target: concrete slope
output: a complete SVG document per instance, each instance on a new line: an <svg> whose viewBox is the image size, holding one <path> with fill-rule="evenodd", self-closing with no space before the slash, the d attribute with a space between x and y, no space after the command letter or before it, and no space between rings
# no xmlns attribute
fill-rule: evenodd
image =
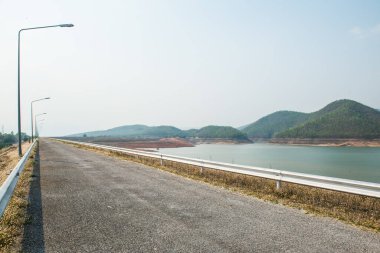
<svg viewBox="0 0 380 253"><path fill-rule="evenodd" d="M41 175L32 182L32 191L30 212L34 218L25 230L25 238L23 245L25 252L380 252L380 235L371 232L367 232L331 219L311 216L290 208L268 203L174 175L146 166L106 156L49 140L43 139L40 145L40 167L35 173Z"/></svg>

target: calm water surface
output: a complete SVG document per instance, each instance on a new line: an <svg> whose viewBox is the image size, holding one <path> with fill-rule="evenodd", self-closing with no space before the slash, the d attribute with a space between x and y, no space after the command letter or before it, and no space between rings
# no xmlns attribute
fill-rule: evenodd
<svg viewBox="0 0 380 253"><path fill-rule="evenodd" d="M356 180L380 183L380 148L346 147L314 147L283 145L269 144L244 144L238 145L216 144L202 144L195 147L175 148L166 148L160 149L160 153L215 161L277 169L319 175L351 179Z"/></svg>

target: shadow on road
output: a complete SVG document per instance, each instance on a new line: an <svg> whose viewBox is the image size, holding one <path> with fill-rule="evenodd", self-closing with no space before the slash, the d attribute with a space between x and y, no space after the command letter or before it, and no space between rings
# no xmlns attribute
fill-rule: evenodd
<svg viewBox="0 0 380 253"><path fill-rule="evenodd" d="M30 185L29 200L30 203L27 210L27 213L30 218L30 222L24 226L24 234L22 244L22 252L38 252L40 253L45 252L44 237L43 225L42 206L41 192L40 175L40 160L39 149L37 149L34 167L33 166L32 180Z"/></svg>

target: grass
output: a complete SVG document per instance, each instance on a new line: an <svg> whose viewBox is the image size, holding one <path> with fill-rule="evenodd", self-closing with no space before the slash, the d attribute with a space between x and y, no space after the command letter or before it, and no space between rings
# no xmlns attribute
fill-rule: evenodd
<svg viewBox="0 0 380 253"><path fill-rule="evenodd" d="M306 186L282 182L280 190L276 190L275 181L267 179L211 169L201 168L197 166L185 164L177 162L165 161L161 164L160 159L150 158L134 155L129 155L121 152L111 151L69 143L79 148L91 150L111 156L115 156L123 159L140 163L192 179L205 182L213 185L218 186L247 195L256 197L265 200L304 210L307 213L325 216L335 218L344 222L377 232L380 232L380 198L369 197Z"/></svg>
<svg viewBox="0 0 380 253"><path fill-rule="evenodd" d="M5 152L0 153L0 184L1 184L5 181L9 174L13 169L15 167L19 160L18 150L17 148L12 146L4 151ZM27 142L22 143L22 147L24 151L28 149L31 144Z"/></svg>
<svg viewBox="0 0 380 253"><path fill-rule="evenodd" d="M28 223L30 219L27 214L28 200L29 191L30 183L32 176L32 171L35 161L35 156L38 146L34 148L34 149L30 155L22 173L21 174L14 192L12 197L3 215L0 219L0 252L17 252L22 238L24 225Z"/></svg>

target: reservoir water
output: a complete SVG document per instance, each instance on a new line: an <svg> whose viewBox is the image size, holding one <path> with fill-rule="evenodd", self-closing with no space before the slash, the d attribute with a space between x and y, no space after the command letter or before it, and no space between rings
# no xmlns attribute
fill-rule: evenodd
<svg viewBox="0 0 380 253"><path fill-rule="evenodd" d="M241 144L237 145L231 144L202 144L194 147L174 148L163 148L159 150L160 153L188 157L237 164L255 166L318 175L350 179L363 181L380 183L380 148L364 147L317 147L301 146L266 144L258 144Z"/></svg>

